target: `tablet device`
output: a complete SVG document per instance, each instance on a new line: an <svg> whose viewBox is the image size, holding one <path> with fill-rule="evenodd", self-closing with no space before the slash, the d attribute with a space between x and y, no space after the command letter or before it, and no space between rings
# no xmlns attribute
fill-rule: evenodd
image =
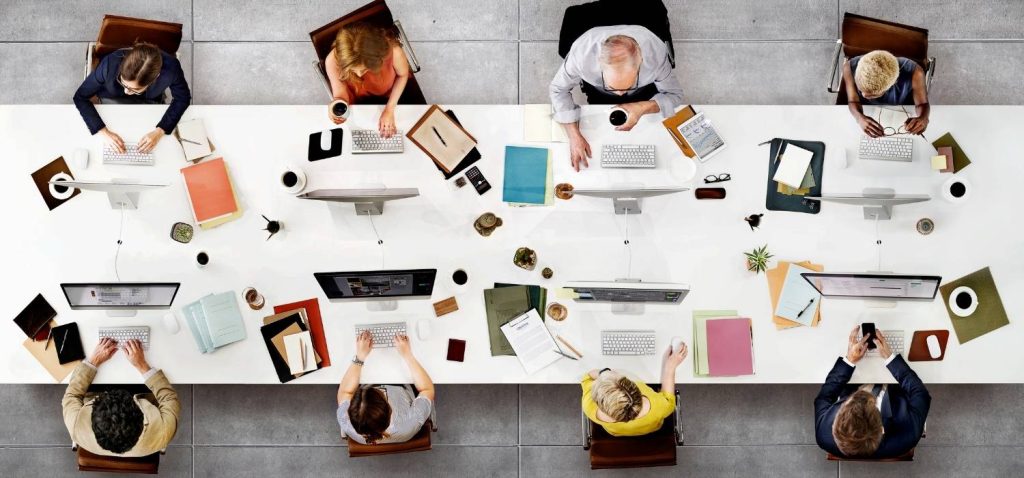
<svg viewBox="0 0 1024 478"><path fill-rule="evenodd" d="M697 114L679 126L678 130L684 139L688 143L700 162L705 162L716 154L725 149L726 144L714 128L710 121L706 119L703 112Z"/></svg>

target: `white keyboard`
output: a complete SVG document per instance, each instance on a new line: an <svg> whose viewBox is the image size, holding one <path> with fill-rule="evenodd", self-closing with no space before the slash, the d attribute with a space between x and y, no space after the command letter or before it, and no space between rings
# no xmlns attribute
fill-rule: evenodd
<svg viewBox="0 0 1024 478"><path fill-rule="evenodd" d="M355 324L355 333L357 337L365 330L369 330L372 336L374 348L389 348L395 346L395 336L399 334L406 335L406 322L392 322L390 323L366 324Z"/></svg>
<svg viewBox="0 0 1024 478"><path fill-rule="evenodd" d="M913 157L913 139L909 137L895 137L873 138L863 136L860 143L859 154L859 159L878 160L911 162Z"/></svg>
<svg viewBox="0 0 1024 478"><path fill-rule="evenodd" d="M905 330L881 330L882 335L884 336L889 344L891 352L894 354L904 354L905 334ZM878 356L879 354L878 347L872 350L870 348L866 353L867 356ZM862 334L858 333L858 340L862 339Z"/></svg>
<svg viewBox="0 0 1024 478"><path fill-rule="evenodd" d="M105 144L103 152L103 164L112 165L137 165L150 166L155 164L155 159L153 153L143 153L139 152L136 143L125 143L125 153L118 153L111 145Z"/></svg>
<svg viewBox="0 0 1024 478"><path fill-rule="evenodd" d="M654 330L607 330L601 332L602 350L603 355L617 356L626 355L655 355L655 341L656 335Z"/></svg>
<svg viewBox="0 0 1024 478"><path fill-rule="evenodd" d="M601 161L601 166L609 168L655 168L655 145L647 145L607 144L602 146Z"/></svg>
<svg viewBox="0 0 1024 478"><path fill-rule="evenodd" d="M98 330L98 338L101 339L107 337L111 338L118 343L118 348L123 348L127 341L134 340L140 341L144 350L148 350L150 342L150 327L146 326L126 326L122 327L100 327Z"/></svg>
<svg viewBox="0 0 1024 478"><path fill-rule="evenodd" d="M381 137L378 131L369 129L359 130L351 129L352 143L352 154L380 153L400 153L404 152L403 131L397 131L391 137L387 138Z"/></svg>

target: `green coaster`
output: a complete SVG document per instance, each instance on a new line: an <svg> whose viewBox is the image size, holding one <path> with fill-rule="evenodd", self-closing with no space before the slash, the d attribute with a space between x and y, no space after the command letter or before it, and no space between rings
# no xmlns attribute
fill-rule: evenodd
<svg viewBox="0 0 1024 478"><path fill-rule="evenodd" d="M992 275L990 269L986 267L959 279L941 286L940 290L944 305L947 311L960 345L1009 324L1008 318ZM951 292L961 286L972 288L977 296L978 305L972 314L966 317L961 317L952 311L949 304Z"/></svg>

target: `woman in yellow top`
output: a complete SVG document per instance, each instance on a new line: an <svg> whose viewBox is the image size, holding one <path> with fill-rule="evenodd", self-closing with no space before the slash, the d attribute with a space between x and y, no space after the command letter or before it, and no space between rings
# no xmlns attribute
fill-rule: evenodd
<svg viewBox="0 0 1024 478"><path fill-rule="evenodd" d="M591 370L582 378L582 409L590 420L604 427L607 432L614 436L637 436L644 435L660 430L666 417L671 416L675 408L675 371L687 356L688 350L684 342L677 353L672 353L671 348L663 356L661 383L661 392L656 392L644 383L631 380L620 373L607 368L600 370Z"/></svg>
<svg viewBox="0 0 1024 478"><path fill-rule="evenodd" d="M379 133L387 138L396 133L394 111L410 77L410 67L396 34L388 29L361 22L342 28L338 33L332 47L332 51L325 60L325 69L330 82L333 99L342 100L350 104L382 102L386 104L379 120ZM343 123L344 119L334 117L329 110L329 117L337 124Z"/></svg>

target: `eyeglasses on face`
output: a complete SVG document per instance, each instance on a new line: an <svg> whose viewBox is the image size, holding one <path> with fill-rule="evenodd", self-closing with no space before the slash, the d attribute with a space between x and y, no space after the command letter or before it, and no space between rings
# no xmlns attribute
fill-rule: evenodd
<svg viewBox="0 0 1024 478"><path fill-rule="evenodd" d="M124 89L126 94L133 95L138 95L144 93L148 86L140 88L133 88L126 85L123 79L119 76L117 79L118 84Z"/></svg>
<svg viewBox="0 0 1024 478"><path fill-rule="evenodd" d="M728 173L724 173L719 175L709 175L704 178L704 182L707 184L722 182L728 181L731 179L731 175Z"/></svg>
<svg viewBox="0 0 1024 478"><path fill-rule="evenodd" d="M639 67L638 69L636 78L632 84L637 85L630 88L621 89L608 87L604 77L604 73L602 71L602 87L605 92L614 93L621 93L628 94L636 91L640 89L639 84Z"/></svg>

